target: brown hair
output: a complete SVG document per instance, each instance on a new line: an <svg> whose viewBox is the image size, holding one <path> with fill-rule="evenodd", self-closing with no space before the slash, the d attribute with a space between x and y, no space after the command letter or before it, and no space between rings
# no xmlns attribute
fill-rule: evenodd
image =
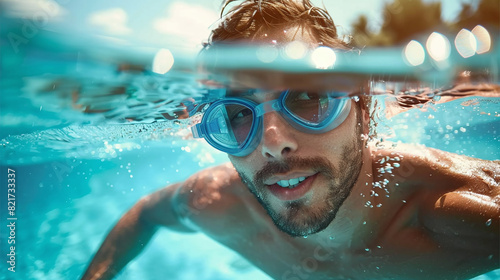
<svg viewBox="0 0 500 280"><path fill-rule="evenodd" d="M326 10L313 6L310 0L245 0L229 10L224 14L228 5L239 0L225 0L221 12L221 22L212 32L207 43L204 44L205 47L220 43L227 43L246 42L255 40L259 34L263 34L268 31L297 25L307 27L318 42L322 45L337 49L350 50L349 46L344 42L338 38L337 29L331 17Z"/></svg>

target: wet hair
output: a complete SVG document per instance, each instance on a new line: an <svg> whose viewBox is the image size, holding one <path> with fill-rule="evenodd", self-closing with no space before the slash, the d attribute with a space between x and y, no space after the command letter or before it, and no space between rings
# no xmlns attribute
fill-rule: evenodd
<svg viewBox="0 0 500 280"><path fill-rule="evenodd" d="M229 4L240 1L241 0L225 0L222 7L221 14L221 20L219 24L212 32L207 43L203 43L205 47L221 43L231 44L233 43L255 41L261 35L273 30L295 26L307 27L312 36L316 39L318 43L331 48L345 50L351 50L348 44L338 38L337 29L332 18L326 10L315 6L308 0L245 0L243 1L226 12Z"/></svg>
<svg viewBox="0 0 500 280"><path fill-rule="evenodd" d="M225 44L234 44L254 42L261 40L263 35L276 30L285 29L296 26L306 28L311 34L317 43L337 50L350 51L358 51L339 38L335 24L329 13L324 9L314 6L310 0L224 0L221 11L220 20L216 28L212 30L207 42L204 43L202 53L213 46ZM356 104L360 109L362 108L370 114L371 98L362 92L358 92L360 99ZM229 9L227 7L237 2L241 2Z"/></svg>

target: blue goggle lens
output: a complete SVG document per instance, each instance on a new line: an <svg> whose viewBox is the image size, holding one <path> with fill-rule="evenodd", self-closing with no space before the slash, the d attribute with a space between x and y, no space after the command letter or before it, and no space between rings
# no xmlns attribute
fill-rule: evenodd
<svg viewBox="0 0 500 280"><path fill-rule="evenodd" d="M320 124L329 116L328 112L332 110L331 101L335 101L328 94L303 91L288 91L283 100L286 111L294 117L306 123L313 125Z"/></svg>
<svg viewBox="0 0 500 280"><path fill-rule="evenodd" d="M322 133L334 128L345 119L346 113L342 112L348 101L334 98L330 94L301 91L286 91L276 100L270 101L272 109L264 108L265 104L258 104L247 99L231 98L224 99L214 102L205 113L201 122L193 130L194 137L203 137L214 147L224 152L239 156L248 155L258 144L255 138L260 138L259 128L262 114L269 111L278 111L295 128L312 133ZM339 123L331 125L341 115Z"/></svg>

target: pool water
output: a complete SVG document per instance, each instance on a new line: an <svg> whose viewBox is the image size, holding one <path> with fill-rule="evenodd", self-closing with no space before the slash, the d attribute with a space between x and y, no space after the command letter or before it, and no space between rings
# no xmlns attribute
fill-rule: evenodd
<svg viewBox="0 0 500 280"><path fill-rule="evenodd" d="M15 170L16 186L15 207L16 273L1 272L0 279L75 279L79 277L111 227L139 198L169 184L181 181L199 170L228 161L226 155L216 151L203 142L190 138L188 128L194 120L180 118L179 105L186 97L202 97L204 92L196 81L204 79L189 68L195 61L186 54L182 67L164 75L145 71L139 66L145 61L154 60L155 51L140 49L121 50L117 53L108 45L100 45L107 57L68 44L50 34L39 34L22 54L8 49L2 53L0 148L0 167L1 193L7 194L7 169ZM491 94L478 93L444 103L440 97L390 117L382 113L377 116L377 135L373 141L415 143L456 153L489 160L500 160L500 98L496 90ZM271 279L237 254L200 234L179 234L162 228L141 255L127 266L116 279ZM383 112L397 95L376 95L378 112ZM4 257L10 252L6 241L11 233L1 230L1 253ZM500 279L500 271L494 271L475 279ZM2 209L2 221L7 221L7 212ZM493 75L493 83L498 85L498 76Z"/></svg>

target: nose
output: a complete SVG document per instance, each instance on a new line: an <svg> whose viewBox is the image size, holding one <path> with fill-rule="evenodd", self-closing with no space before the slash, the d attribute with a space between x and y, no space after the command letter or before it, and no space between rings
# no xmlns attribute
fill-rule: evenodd
<svg viewBox="0 0 500 280"><path fill-rule="evenodd" d="M280 115L275 112L271 112L264 115L264 121L263 125L264 127L261 145L261 152L264 157L268 159L282 160L297 150L298 144L293 129Z"/></svg>

